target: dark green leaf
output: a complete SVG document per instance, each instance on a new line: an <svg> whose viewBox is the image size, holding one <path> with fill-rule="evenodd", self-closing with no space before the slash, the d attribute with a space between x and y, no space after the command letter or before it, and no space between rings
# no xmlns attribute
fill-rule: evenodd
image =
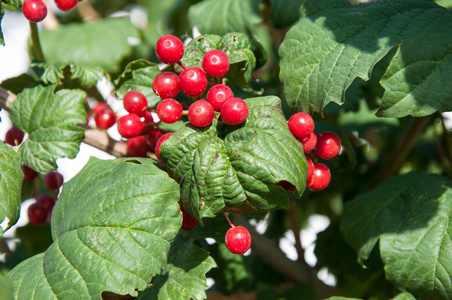
<svg viewBox="0 0 452 300"><path fill-rule="evenodd" d="M301 143L296 140L288 129L287 122L282 112L279 98L273 96L246 99L250 113L245 123L237 126L222 125L214 120L211 126L203 128L198 128L188 125L181 128L166 141L161 147L161 155L172 176L181 184L181 199L188 212L198 219L205 217L213 217L223 209L240 214L256 214L264 211L287 208L289 199L287 193L277 185L281 181L288 181L296 187L300 194L304 191L307 167Z"/></svg>
<svg viewBox="0 0 452 300"><path fill-rule="evenodd" d="M118 72L120 61L132 52L132 46L128 43L128 38L138 36L137 28L131 23L130 18L108 18L92 22L77 23L61 26L54 30L41 31L40 35L42 46L48 63L52 64L61 63L72 61L77 65L84 66L99 67L108 72Z"/></svg>
<svg viewBox="0 0 452 300"><path fill-rule="evenodd" d="M416 300L416 299L412 294L405 292L403 293L402 293L396 296L393 300Z"/></svg>
<svg viewBox="0 0 452 300"><path fill-rule="evenodd" d="M289 26L298 21L299 17L299 11L300 7L304 1L302 0L270 0L271 7L270 16L272 21L275 28L283 28Z"/></svg>
<svg viewBox="0 0 452 300"><path fill-rule="evenodd" d="M331 297L325 300L360 300L362 299L352 298L343 297L333 296L335 297Z"/></svg>
<svg viewBox="0 0 452 300"><path fill-rule="evenodd" d="M3 232L16 223L19 217L21 200L21 188L24 176L21 167L21 162L17 153L17 152L0 141L0 223L4 221L7 217L9 220L8 224L4 229L0 231L0 239L3 235Z"/></svg>
<svg viewBox="0 0 452 300"><path fill-rule="evenodd" d="M253 0L225 0L221 1L213 0L205 0L191 6L189 10L189 19L191 26L196 26L202 34L211 33L222 35L234 31L246 33L250 32L252 25L261 21L257 8Z"/></svg>
<svg viewBox="0 0 452 300"><path fill-rule="evenodd" d="M53 242L50 230L50 224L46 223L40 226L36 226L31 224L28 224L25 226L17 228L15 236L20 239L23 245L29 254L29 255L33 255L38 254L45 251Z"/></svg>
<svg viewBox="0 0 452 300"><path fill-rule="evenodd" d="M24 88L31 85L35 83L38 79L28 74L24 73L16 77L10 78L3 81L0 84L3 88L16 94L20 93Z"/></svg>
<svg viewBox="0 0 452 300"><path fill-rule="evenodd" d="M104 74L101 68L97 67L82 66L71 63L59 63L55 64L41 63L32 63L31 67L33 70L40 78L45 84L54 83L52 84L57 84L67 75L64 73L69 72L69 79L77 79L82 86L90 87L96 85L97 82L103 78Z"/></svg>
<svg viewBox="0 0 452 300"><path fill-rule="evenodd" d="M52 234L54 242L44 254L40 254L24 262L10 272L16 296L20 299L101 299L102 291L110 291L117 294L128 294L136 296L138 290L144 290L149 283L150 278L160 273L166 264L170 243L179 231L181 224L181 214L177 201L179 197L179 187L167 174L153 165L154 161L150 159L129 159L102 160L91 158L85 167L65 185L53 212L52 219Z"/></svg>
<svg viewBox="0 0 452 300"><path fill-rule="evenodd" d="M74 158L78 152L80 144L84 136L84 130L76 125L86 123L86 113L84 105L86 94L80 90L61 90L54 92L55 86L51 85L46 87L39 85L34 87L24 89L13 103L10 113L13 123L23 131L28 133L28 137L21 146L19 152L21 158L24 163L35 170L44 172L56 169L56 159L65 157Z"/></svg>

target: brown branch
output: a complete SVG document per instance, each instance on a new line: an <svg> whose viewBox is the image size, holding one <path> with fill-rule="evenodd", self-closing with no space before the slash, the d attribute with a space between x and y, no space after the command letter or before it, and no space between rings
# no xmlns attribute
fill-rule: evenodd
<svg viewBox="0 0 452 300"><path fill-rule="evenodd" d="M5 88L0 87L0 108L4 109L7 111L9 111L13 102L14 102L17 97L14 93L11 93L10 91L3 89Z"/></svg>
<svg viewBox="0 0 452 300"><path fill-rule="evenodd" d="M291 199L289 209L286 211L289 223L289 226L292 231L294 235L295 241L295 248L297 252L298 257L298 261L303 262L301 263L306 264L305 257L304 258L305 252L302 246L300 236L300 228L299 215L298 208L297 204L295 200Z"/></svg>
<svg viewBox="0 0 452 300"><path fill-rule="evenodd" d="M9 256L11 253L11 251L5 239L3 238L1 239L0 240L0 248L2 253L5 253L6 256Z"/></svg>

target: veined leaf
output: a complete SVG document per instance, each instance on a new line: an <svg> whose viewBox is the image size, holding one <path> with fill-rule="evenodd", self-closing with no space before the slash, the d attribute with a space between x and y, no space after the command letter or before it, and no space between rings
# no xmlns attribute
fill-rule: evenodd
<svg viewBox="0 0 452 300"><path fill-rule="evenodd" d="M45 84L53 83L54 84L58 84L65 76L68 71L70 79L75 79L79 80L81 85L89 87L96 85L97 82L103 78L104 74L101 68L97 67L83 66L77 65L73 63L60 63L52 64L35 62L31 63L31 67L34 71L41 79Z"/></svg>
<svg viewBox="0 0 452 300"><path fill-rule="evenodd" d="M179 231L181 224L181 214L177 201L179 197L179 186L164 172L153 165L154 161L150 159L129 159L101 160L92 157L87 165L72 179L66 183L53 212L51 225L54 242L45 252L23 262L10 272L16 299L101 299L102 291L108 291L118 294L137 295L137 290L144 290L149 284L151 277L157 275L166 264L170 243Z"/></svg>
<svg viewBox="0 0 452 300"><path fill-rule="evenodd" d="M5 228L0 231L0 239L6 230L16 223L19 217L21 200L21 189L24 176L21 167L21 161L17 152L0 141L0 223L3 222L7 217L10 221Z"/></svg>
<svg viewBox="0 0 452 300"><path fill-rule="evenodd" d="M22 3L26 0L3 0L1 1L0 0L0 5L1 7L1 2L2 2L8 5L15 6L13 7L19 8L24 4Z"/></svg>
<svg viewBox="0 0 452 300"><path fill-rule="evenodd" d="M56 169L56 160L63 157L74 158L78 152L80 144L84 136L84 130L76 124L84 124L86 121L86 111L84 105L86 94L80 90L60 90L54 93L55 85L43 86L39 85L33 87L24 89L13 103L10 112L11 119L16 126L28 134L28 138L20 146L19 153L22 160L26 165L37 171L44 172Z"/></svg>

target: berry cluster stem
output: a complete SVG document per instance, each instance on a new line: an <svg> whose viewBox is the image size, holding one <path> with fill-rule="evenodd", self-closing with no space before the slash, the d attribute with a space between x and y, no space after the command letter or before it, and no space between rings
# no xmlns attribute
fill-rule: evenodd
<svg viewBox="0 0 452 300"><path fill-rule="evenodd" d="M31 36L32 42L36 57L39 61L44 62L46 61L42 48L39 37L38 31L37 24L33 22L29 22L31 31Z"/></svg>
<svg viewBox="0 0 452 300"><path fill-rule="evenodd" d="M232 228L236 227L235 226L231 221L225 212L223 212L225 217Z"/></svg>

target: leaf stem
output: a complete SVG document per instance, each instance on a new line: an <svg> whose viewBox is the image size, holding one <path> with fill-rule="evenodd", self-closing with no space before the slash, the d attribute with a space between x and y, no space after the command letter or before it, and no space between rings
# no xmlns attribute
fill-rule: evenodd
<svg viewBox="0 0 452 300"><path fill-rule="evenodd" d="M39 61L44 62L46 61L42 49L39 37L38 31L37 24L33 22L29 22L31 31L31 36L32 42L36 57Z"/></svg>

